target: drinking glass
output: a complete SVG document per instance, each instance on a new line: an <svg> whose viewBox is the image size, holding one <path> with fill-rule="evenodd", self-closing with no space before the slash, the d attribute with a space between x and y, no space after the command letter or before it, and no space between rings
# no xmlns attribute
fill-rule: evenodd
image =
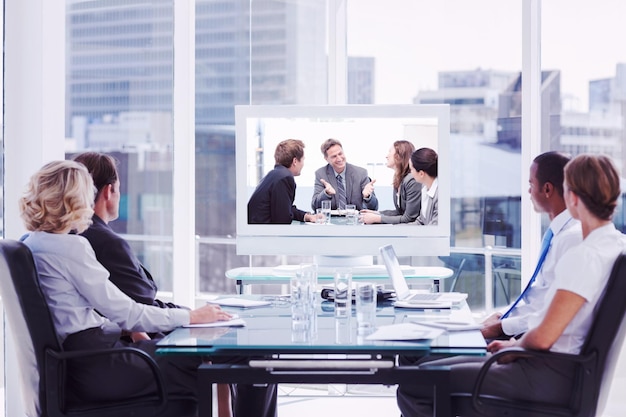
<svg viewBox="0 0 626 417"><path fill-rule="evenodd" d="M334 273L334 297L335 317L346 317L351 314L352 284L352 274L350 269L337 269Z"/></svg>

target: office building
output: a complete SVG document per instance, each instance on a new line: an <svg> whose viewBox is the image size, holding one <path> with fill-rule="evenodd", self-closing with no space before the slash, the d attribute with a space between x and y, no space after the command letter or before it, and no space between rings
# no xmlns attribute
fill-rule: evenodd
<svg viewBox="0 0 626 417"><path fill-rule="evenodd" d="M348 64L347 77L348 85L347 92L348 96L347 99L348 104L375 104L375 78L376 74L375 69L375 63L376 61L374 57L348 57Z"/></svg>

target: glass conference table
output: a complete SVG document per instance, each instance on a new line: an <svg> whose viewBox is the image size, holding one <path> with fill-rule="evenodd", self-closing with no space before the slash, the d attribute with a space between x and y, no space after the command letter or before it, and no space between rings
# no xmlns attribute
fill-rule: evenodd
<svg viewBox="0 0 626 417"><path fill-rule="evenodd" d="M226 277L236 281L237 291L241 294L246 293L246 286L253 284L288 284L291 278L299 267L299 265L281 265L276 267L244 267L234 268L226 271ZM406 279L411 281L416 280L423 282L432 283L435 292L439 292L440 280L453 276L453 270L447 267L429 266L408 266L402 265L401 268ZM376 281L389 281L389 276L384 265L371 265L351 267L353 280ZM329 267L327 268L321 267L318 271L318 282L322 284L327 283L332 284L334 268Z"/></svg>
<svg viewBox="0 0 626 417"><path fill-rule="evenodd" d="M211 385L219 383L261 384L266 383L308 383L373 384L394 385L400 383L420 384L432 389L436 416L448 416L450 412L449 373L443 368L419 368L415 366L396 366L396 355L424 356L431 354L484 355L486 344L479 330L445 331L432 340L390 341L373 341L357 335L353 305L352 317L335 319L333 303L319 299L308 331L292 331L291 305L287 296L246 297L264 300L271 302L269 306L245 309L224 308L239 315L246 322L244 327L207 327L178 328L157 343L157 355L194 355L214 357L238 357L244 360L238 364L202 364L198 371L198 382L201 392L206 390L206 395L199 395L199 417L209 417L212 413ZM465 302L457 308L436 310L419 310L394 308L392 302L384 302L377 305L376 325L378 329L385 325L443 320L469 322L473 320L469 308Z"/></svg>

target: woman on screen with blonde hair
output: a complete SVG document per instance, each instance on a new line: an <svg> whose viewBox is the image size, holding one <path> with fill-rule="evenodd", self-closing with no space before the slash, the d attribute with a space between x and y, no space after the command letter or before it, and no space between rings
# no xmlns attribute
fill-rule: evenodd
<svg viewBox="0 0 626 417"><path fill-rule="evenodd" d="M390 210L373 211L371 210L362 210L361 215L365 224L372 224L379 223L388 224L409 223L415 221L420 212L421 202L421 184L417 183L411 174L409 164L410 157L414 150L414 146L411 142L404 140L400 140L394 142L390 148L386 160L387 167L394 170L393 185L393 202L396 209Z"/></svg>

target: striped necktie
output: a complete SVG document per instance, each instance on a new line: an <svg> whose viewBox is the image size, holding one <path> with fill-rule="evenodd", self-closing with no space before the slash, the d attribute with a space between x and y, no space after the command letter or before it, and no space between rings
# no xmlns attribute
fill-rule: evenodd
<svg viewBox="0 0 626 417"><path fill-rule="evenodd" d="M337 175L336 177L337 181L337 208L342 210L345 209L347 202L346 196L346 192L341 175Z"/></svg>
<svg viewBox="0 0 626 417"><path fill-rule="evenodd" d="M529 291L538 274L547 255L550 245L552 239L554 234L549 227L543 237L541 250L538 262L535 270L530 280L524 290L516 300L511 306L501 317L501 319L508 317L517 305L526 295Z"/></svg>

